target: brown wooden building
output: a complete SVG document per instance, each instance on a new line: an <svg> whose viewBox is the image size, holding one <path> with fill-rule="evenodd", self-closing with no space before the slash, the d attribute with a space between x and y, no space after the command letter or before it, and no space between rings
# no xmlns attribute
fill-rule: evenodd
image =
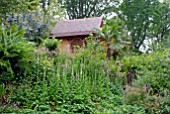
<svg viewBox="0 0 170 114"><path fill-rule="evenodd" d="M73 54L74 52L74 46L78 45L78 46L82 47L85 43L85 38L89 36L89 34L90 34L94 33L94 29L100 29L102 27L103 21L101 17L97 17L93 18L89 18L79 19L72 20L58 21L53 29L51 33L51 37L54 38L62 40L60 45L59 48L61 51L66 52L70 54Z"/></svg>

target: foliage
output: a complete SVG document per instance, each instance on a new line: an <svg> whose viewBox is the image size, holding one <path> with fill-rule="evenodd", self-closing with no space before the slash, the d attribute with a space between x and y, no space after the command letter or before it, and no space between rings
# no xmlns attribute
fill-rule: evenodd
<svg viewBox="0 0 170 114"><path fill-rule="evenodd" d="M54 50L56 49L59 43L60 42L56 39L48 39L44 40L45 47L49 49L49 51Z"/></svg>
<svg viewBox="0 0 170 114"><path fill-rule="evenodd" d="M17 26L14 25L10 27L12 28L5 28L1 26L0 29L0 65L0 71L1 69L0 78L1 76L0 81L8 81L14 78L14 74L15 76L23 74L25 72L24 69L27 68L27 65L30 60L31 60L30 56L33 49L32 49L30 44L27 42L26 41L24 37L25 32L22 28L22 30L18 30Z"/></svg>
<svg viewBox="0 0 170 114"><path fill-rule="evenodd" d="M127 72L128 70L132 70L135 75L137 75L137 80L134 82L136 83L140 86L138 87L136 87L129 90L131 91L127 91L125 100L129 103L135 104L140 103L140 105L148 105L147 107L149 111L153 110L159 113L167 112L170 109L163 107L165 106L169 107L170 106L169 101L170 87L169 83L170 77L169 78L170 74L169 69L170 69L169 65L170 63L169 56L169 50L165 50L162 52L157 52L150 54L149 55L145 54L139 56L135 56L127 58L127 56L123 61L123 71ZM134 98L136 97L139 99L138 100ZM143 90L141 89L142 87L143 89Z"/></svg>
<svg viewBox="0 0 170 114"><path fill-rule="evenodd" d="M122 61L124 61L123 64L124 64L123 69L129 70L130 69L134 70L134 71L138 77L141 83L145 84L151 87L152 88L154 93L160 92L164 90L169 90L170 86L168 83L169 79L169 68L170 70L169 63L170 65L169 56L169 51L167 50L163 52L157 52L149 55L145 54L141 56L126 58Z"/></svg>
<svg viewBox="0 0 170 114"><path fill-rule="evenodd" d="M51 18L49 18L52 22L56 22L56 20L64 19L65 17L65 10L62 8L61 7L58 3L57 0L41 0L40 2L42 9L46 15L47 15Z"/></svg>
<svg viewBox="0 0 170 114"><path fill-rule="evenodd" d="M1 113L83 113L87 114L91 113L98 114L116 114L133 113L137 114L154 113L170 113L170 65L170 52L168 43L169 39L168 32L169 28L168 20L169 18L168 3L156 1L140 1L136 0L128 1L123 1L120 7L119 17L107 20L101 31L97 29L98 37L102 37L105 41L106 45L101 42L99 44L97 37L97 43L93 35L90 35L90 37L86 38L87 45L77 49L73 57L62 53L52 53L42 50L37 47L32 47L29 41L33 39L40 44L42 38L47 38L48 31L51 24L56 19L60 19L60 11L62 17L63 11L58 5L57 1L53 0L40 0L45 5L40 7L36 11L22 12L14 12L18 14L11 15L17 20L16 22L19 26L19 31L16 26L6 23L6 27L0 27L0 109ZM92 3L89 7L91 10L89 16L97 15L104 11L110 11L105 3L112 3L115 1L93 1L71 0L72 7L74 11L80 11L80 13L74 12L76 16L70 14L70 18L83 18L84 14L81 13L86 6L90 3ZM143 43L139 46L141 39L144 35L146 41L147 39L152 38L152 48L160 50L150 53L140 54L132 53L130 57L128 53L123 53L129 51L129 40L133 45L134 41L137 46L141 47ZM59 42L57 39L45 39L42 46L46 46L50 50L55 49ZM107 56L106 47L117 51L122 54L117 55L119 59L107 59L106 54ZM67 4L65 7L70 6L70 1L59 1L59 3ZM131 74L131 84L127 81L129 73ZM92 11L95 5L98 6L96 11ZM154 38L155 33L159 34L156 40ZM140 39L133 39L132 34L137 35L134 37ZM137 34L140 29L142 33L138 36ZM76 3L81 3L80 9ZM103 7L100 7L101 3L104 3ZM26 36L24 31L22 28L26 29ZM55 17L55 15L59 15L59 17ZM34 48L38 50L34 52ZM76 7L79 9L74 9ZM146 26L146 31L144 30Z"/></svg>
<svg viewBox="0 0 170 114"><path fill-rule="evenodd" d="M22 12L18 14L16 13L12 14L14 15L9 15L7 19L6 20L5 24L6 26L10 26L11 23L14 23L18 25L19 27L19 29L23 29L27 32L26 33L25 35L28 41L35 42L35 45L40 45L45 38L49 37L50 31L53 24L56 24L56 21L59 20L63 19L64 14L65 15L63 10L61 8L57 3L55 0L53 0L51 4L48 5L47 9L42 9L40 4L37 6L36 4L36 10L30 10L26 12Z"/></svg>
<svg viewBox="0 0 170 114"><path fill-rule="evenodd" d="M71 19L83 18L94 17L100 17L101 15L110 13L117 4L119 4L119 1L117 0L109 0L111 1L103 0L105 1L97 0L89 0L91 1L87 0L58 0L59 4L61 4L66 10L67 14L70 20Z"/></svg>
<svg viewBox="0 0 170 114"><path fill-rule="evenodd" d="M111 18L113 19L106 20L106 21L103 27L102 26L102 30L95 30L95 32L98 36L100 38L104 38L106 41L107 42L110 44L114 43L112 44L116 45L114 44L119 44L119 45L127 43L128 40L126 36L125 36L127 31L122 27L124 27L124 23L118 18ZM123 46L118 46L114 48L113 49L121 48ZM111 40L112 40L114 41L111 42Z"/></svg>
<svg viewBox="0 0 170 114"><path fill-rule="evenodd" d="M51 27L50 22L51 24L51 20L48 19L43 12L39 11L35 11L37 12L26 13L22 13L17 20L18 20L17 25L18 23L19 29L24 29L26 32L25 37L26 37L28 41L35 42L37 46L38 45L44 40L42 39L44 39L49 36L49 31Z"/></svg>
<svg viewBox="0 0 170 114"><path fill-rule="evenodd" d="M103 43L103 42L107 43L105 45L107 49L107 57L110 57L111 54L115 60L118 54L121 55L127 53L125 54L129 54L130 41L128 40L131 40L127 38L127 35L126 37L127 32L125 28L124 24L120 19L115 17L116 18L114 18L107 20L106 21L104 25L101 30L99 29L95 30L95 32L99 40L98 39L98 43Z"/></svg>
<svg viewBox="0 0 170 114"><path fill-rule="evenodd" d="M96 45L94 46L95 41L88 38L87 41L87 47L83 49L80 48L79 53L75 53L74 57L68 57L67 55L59 54L53 56L49 58L46 54L42 55L38 53L34 54L36 60L30 65L31 71L28 77L24 79L22 83L17 86L12 86L10 90L9 96L7 101L10 101L7 106L2 105L0 109L1 109L3 113L10 113L14 112L19 113L88 113L98 113L96 114L105 113L116 113L120 114L125 113L153 113L151 112L160 113L168 113L169 101L169 84L168 86L169 78L169 50L165 50L164 52L158 52L151 54L145 54L137 56L127 57L122 60L115 62L116 61L107 60L105 57L106 53L104 52L101 44ZM123 86L125 86L124 79L126 72L130 69L134 70L135 75L137 75L137 79L130 85L128 89L123 90Z"/></svg>
<svg viewBox="0 0 170 114"><path fill-rule="evenodd" d="M4 84L0 84L0 97L3 97L5 94L5 89Z"/></svg>
<svg viewBox="0 0 170 114"><path fill-rule="evenodd" d="M122 89L118 82L115 81L105 72L104 67L106 65L104 53L99 50L100 46L94 47L92 46L94 42L90 40L86 42L88 42L88 49L82 50L73 57L71 58L65 55L54 55L52 59L46 57L48 56L38 55L35 57L38 59L34 63L32 67L35 70L29 75L32 75L22 80L25 85L21 84L17 87L13 87L10 99L11 102L5 108L1 108L4 113L16 112L17 113L34 113L42 112L44 113L49 112L72 113L94 113L103 112L111 110L116 113L117 112L122 113L122 108L124 113L125 112L135 111L140 112L144 110L142 109L124 104L122 100L123 100L121 96L115 96L115 94L120 94ZM18 107L14 109L14 105ZM130 107L132 109L129 111L128 111ZM116 84L118 88L114 86ZM117 91L118 93L114 92Z"/></svg>
<svg viewBox="0 0 170 114"><path fill-rule="evenodd" d="M50 9L47 13L47 10L46 12L44 11L40 8L38 8L40 9L34 12L22 13L23 14L19 16L17 20L18 21L17 24L18 24L20 29L25 29L26 31L25 37L26 36L28 41L32 41L36 43L36 45L40 45L41 42L42 44L43 39L47 38L48 36L49 38L49 31L50 31L52 26L57 20L61 19L61 15L64 15L59 6L54 7L53 7L54 5L55 4L53 4L48 7ZM54 16L59 16L57 17ZM52 6L53 8L52 10Z"/></svg>
<svg viewBox="0 0 170 114"><path fill-rule="evenodd" d="M155 44L155 48L158 48L156 49L161 51L165 49L166 47L166 49L170 49L170 44L169 46L170 42L170 37L167 38L167 39L162 42L158 45L156 46Z"/></svg>
<svg viewBox="0 0 170 114"><path fill-rule="evenodd" d="M36 5L37 7L38 0L12 0L12 3L11 0L1 0L0 3L0 8L1 6L0 13L0 22L4 21L5 20L6 20L9 15L18 14L24 12L26 12L28 9L31 10L35 9Z"/></svg>
<svg viewBox="0 0 170 114"><path fill-rule="evenodd" d="M170 25L169 27L170 17L170 11L169 7L170 5L168 1L161 2L158 0L149 0L143 1L137 0L127 1L125 0L121 5L119 9L120 9L118 14L121 19L126 22L126 26L128 27L128 31L130 32L129 38L130 36L132 44L132 49L135 50L140 50L143 46L143 48L147 48L143 50L149 50L153 51L157 49L154 45L156 44L157 45L162 42L166 40L169 35ZM121 9L121 14L120 12ZM149 43L144 43L147 42Z"/></svg>

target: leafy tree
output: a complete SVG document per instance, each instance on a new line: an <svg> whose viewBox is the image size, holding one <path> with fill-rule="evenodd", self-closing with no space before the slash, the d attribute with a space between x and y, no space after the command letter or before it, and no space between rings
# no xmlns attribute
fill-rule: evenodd
<svg viewBox="0 0 170 114"><path fill-rule="evenodd" d="M149 46L149 50L156 50L156 47L155 49L154 44L156 44L156 46L161 42L168 38L170 29L170 5L168 2L164 1L165 2L161 2L158 0L147 0L143 1L139 0L124 0L120 7L121 12L119 12L119 17L123 19L122 20L126 22L127 27L130 33L129 38L130 36L133 50L141 50L139 49L143 46L147 46L144 44L144 40L145 41L151 42L146 45Z"/></svg>
<svg viewBox="0 0 170 114"><path fill-rule="evenodd" d="M36 42L36 45L39 45L42 41L44 39L48 37L50 32L51 26L52 25L58 20L60 20L64 17L65 13L55 0L51 0L50 4L48 4L44 10L43 5L44 4L40 4L38 9L36 11L32 12L27 12L23 13L17 17L17 23L20 29L22 28L26 30L26 34L24 35L28 38L26 39L30 41ZM44 2L39 2L42 3Z"/></svg>
<svg viewBox="0 0 170 114"><path fill-rule="evenodd" d="M111 18L113 19L106 20L106 22L104 26L103 25L102 30L95 30L95 32L100 39L105 41L106 42L107 52L107 57L110 58L110 56L113 56L115 60L118 53L118 52L122 52L121 53L126 51L127 52L128 52L128 48L126 47L130 44L129 42L129 38L128 40L126 36L127 32L125 28L124 30L124 23L118 18ZM111 52L112 51L114 52Z"/></svg>
<svg viewBox="0 0 170 114"><path fill-rule="evenodd" d="M50 19L50 20L56 24L56 20L60 20L64 18L65 16L65 10L58 4L57 0L45 0L47 1L41 0L45 2L41 2L44 4L42 4L42 8L44 11L47 17L48 15Z"/></svg>
<svg viewBox="0 0 170 114"><path fill-rule="evenodd" d="M25 0L19 0L21 1L16 0L10 1L12 0L1 0L0 3L0 8L1 6L0 11L0 18L2 19L7 17L9 13L10 14L17 13L22 11L26 9L26 4L24 4Z"/></svg>
<svg viewBox="0 0 170 114"><path fill-rule="evenodd" d="M0 8L1 6L0 11L0 21L3 22L1 21L6 20L6 18L10 15L17 14L15 13L20 13L24 12L28 10L33 10L35 7L36 6L38 5L38 1L40 0L11 0L13 1L9 0L0 0Z"/></svg>
<svg viewBox="0 0 170 114"><path fill-rule="evenodd" d="M110 1L106 0L58 0L59 4L61 4L66 10L67 14L69 18L70 19L85 18L89 17L100 16L104 14L108 14L109 12L113 11L113 6L115 6L119 3L118 0L108 0Z"/></svg>
<svg viewBox="0 0 170 114"><path fill-rule="evenodd" d="M62 19L63 15L65 14L64 12L58 4L56 0L51 0L50 4L47 4L46 8L43 8L43 4L41 4L42 3L46 2L44 0L44 2L37 0L30 0L26 2L25 3L25 9L26 7L29 9L21 11L18 9L20 11L13 12L11 15L11 12L8 13L6 17L3 18L3 24L6 25L6 26L12 24L10 23L14 23L18 25L19 29L24 29L26 32L25 37L26 35L27 40L32 41L36 43L36 45L39 45L43 39L48 37L49 35L49 30L51 29L51 25L57 20ZM23 5L21 4L20 4L21 6ZM40 1L40 4L39 3Z"/></svg>

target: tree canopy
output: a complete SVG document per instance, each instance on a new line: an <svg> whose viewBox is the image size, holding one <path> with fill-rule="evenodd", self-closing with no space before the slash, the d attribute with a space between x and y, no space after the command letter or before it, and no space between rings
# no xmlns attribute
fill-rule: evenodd
<svg viewBox="0 0 170 114"><path fill-rule="evenodd" d="M126 22L125 25L127 26L129 33L130 31L130 36L133 49L137 49L138 50L142 47L140 46L145 46L144 43L144 41L149 41L147 44L148 47L150 45L149 50L154 50L154 45L164 41L165 40L166 40L169 35L170 31L170 4L167 2L161 2L158 0L147 0L143 1L139 0L132 0L130 1L124 0L120 7L119 7L121 12L119 12L119 16L122 20Z"/></svg>
<svg viewBox="0 0 170 114"><path fill-rule="evenodd" d="M66 10L67 14L70 20L71 19L84 18L91 17L100 16L104 14L108 14L108 13L113 11L113 7L114 7L119 3L118 0L108 0L110 1L106 0L58 0L59 4L61 4Z"/></svg>
<svg viewBox="0 0 170 114"><path fill-rule="evenodd" d="M0 11L0 19L1 21L5 19L10 15L12 15L16 13L19 13L24 12L28 10L31 10L35 8L34 6L37 6L39 2L39 0L0 0L0 8L1 6Z"/></svg>

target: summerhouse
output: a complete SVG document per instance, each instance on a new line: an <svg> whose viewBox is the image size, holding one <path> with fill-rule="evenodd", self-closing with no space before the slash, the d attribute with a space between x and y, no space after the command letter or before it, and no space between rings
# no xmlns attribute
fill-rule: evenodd
<svg viewBox="0 0 170 114"><path fill-rule="evenodd" d="M51 38L54 38L62 40L60 45L59 48L62 51L72 54L74 53L74 47L77 45L81 47L85 44L86 40L85 42L86 39L89 35L94 33L94 29L100 29L102 27L103 21L101 17L97 17L93 18L88 18L80 19L70 20L58 21L55 26L52 30L51 34Z"/></svg>

